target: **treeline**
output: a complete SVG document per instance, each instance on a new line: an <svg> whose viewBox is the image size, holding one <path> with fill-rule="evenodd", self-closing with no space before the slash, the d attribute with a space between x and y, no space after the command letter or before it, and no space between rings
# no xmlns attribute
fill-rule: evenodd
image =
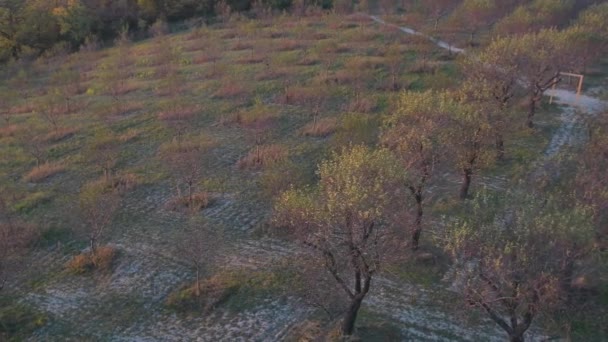
<svg viewBox="0 0 608 342"><path fill-rule="evenodd" d="M171 22L181 21L194 18L210 20L217 15L223 16L230 13L247 11L258 12L268 12L289 10L301 12L309 8L334 9L340 12L349 12L355 10L386 13L395 11L431 18L437 26L441 20L447 22L449 30L463 30L469 33L472 41L477 32L490 26L496 26L499 32L505 34L516 33L534 26L557 26L567 24L569 20L575 17L578 11L595 2L591 0L520 0L498 1L452 0L423 1L415 0L381 0L377 1L361 0L146 0L58 0L54 1L34 0L0 0L0 62L27 56L37 57L52 49L75 50L87 41L108 41L114 39L124 30L145 32L151 24L160 19Z"/></svg>
<svg viewBox="0 0 608 342"><path fill-rule="evenodd" d="M118 36L121 30L143 31L158 19L177 21L192 18L211 18L219 12L237 12L250 10L254 5L272 10L283 10L292 6L292 0L262 0L256 4L251 0L128 0L121 1L101 0L59 0L55 1L35 0L0 0L0 61L4 62L11 58L19 58L25 56L39 56L58 45L63 49L76 49L88 40L110 40ZM331 7L331 0L308 0L305 6Z"/></svg>

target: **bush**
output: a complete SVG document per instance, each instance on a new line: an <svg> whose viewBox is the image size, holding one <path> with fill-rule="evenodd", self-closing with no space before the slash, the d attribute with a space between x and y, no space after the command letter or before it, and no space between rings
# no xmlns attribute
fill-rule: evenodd
<svg viewBox="0 0 608 342"><path fill-rule="evenodd" d="M24 180L29 182L33 182L35 183L40 182L48 178L65 170L65 166L61 163L52 163L48 162L41 165L35 167L29 172L24 176Z"/></svg>
<svg viewBox="0 0 608 342"><path fill-rule="evenodd" d="M288 155L288 151L284 146L273 144L269 145L263 145L257 146L237 162L237 167L240 169L259 169L285 160Z"/></svg>
<svg viewBox="0 0 608 342"><path fill-rule="evenodd" d="M112 265L116 257L117 253L115 248L110 246L103 246L96 248L94 253L91 251L84 252L75 256L68 262L66 266L69 272L75 274L85 274L96 270L105 272L111 270Z"/></svg>

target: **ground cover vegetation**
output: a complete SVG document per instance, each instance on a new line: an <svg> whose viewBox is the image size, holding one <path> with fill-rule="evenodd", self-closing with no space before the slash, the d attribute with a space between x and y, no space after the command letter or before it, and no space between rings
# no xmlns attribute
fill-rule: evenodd
<svg viewBox="0 0 608 342"><path fill-rule="evenodd" d="M0 267L0 340L42 339L261 340L341 340L357 336L365 340L523 340L554 338L600 341L608 337L607 221L608 191L605 174L608 152L605 99L608 43L608 6L605 2L583 1L340 1L327 2L289 1L5 1L0 1ZM562 72L586 74L584 94L579 95ZM548 104L547 94L556 95L558 103Z"/></svg>

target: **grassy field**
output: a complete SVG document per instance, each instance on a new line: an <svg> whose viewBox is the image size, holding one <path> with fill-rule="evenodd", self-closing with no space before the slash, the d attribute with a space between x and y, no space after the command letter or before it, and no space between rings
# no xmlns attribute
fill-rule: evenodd
<svg viewBox="0 0 608 342"><path fill-rule="evenodd" d="M270 20L238 20L97 50L39 60L27 67L30 73L25 88L16 67L4 71L0 92L28 90L27 98L13 97L8 108L13 115L0 128L0 189L12 195L15 211L42 229L42 239L19 278L11 280L7 296L31 318L23 329L34 330L33 339L110 340L154 339L187 340L203 335L210 340L225 339L270 340L288 338L290 328L313 315L313 309L283 293L290 281L281 269L270 267L291 255L291 245L266 237L272 198L285 188L314 183L316 165L331 151L347 144L376 144L383 115L393 110L398 90L448 89L460 81L454 62L455 57L425 42L372 22L367 17L327 15L315 17L277 17ZM175 194L172 164L163 155L186 148L202 150L202 175L196 184L209 198L209 205L197 215L224 232L231 244L221 263L223 271L250 272L259 276L234 275L235 289L212 313L177 313L165 304L168 297L194 277L179 255L176 239L188 217L167 207ZM111 272L86 277L67 273L64 264L86 246L86 240L72 232L80 223L78 201L81 189L107 180L103 170L110 158L112 186L124 186L121 204L106 240L116 247L119 254ZM504 188L536 166L559 123L557 106L547 106L539 116L539 131L522 133L507 144L508 158L473 184ZM402 334L398 330L408 328L393 311L382 325L371 309L361 316L362 334L371 340ZM447 169L437 186L432 221L453 210L460 177ZM421 289L432 287L438 278L406 269L393 272ZM451 318L445 325L421 329L417 338L440 337L462 322ZM475 329L464 326L462 336L475 337ZM483 338L493 339L501 334L490 329ZM410 311L411 305L394 309ZM444 314L429 317L447 319Z"/></svg>

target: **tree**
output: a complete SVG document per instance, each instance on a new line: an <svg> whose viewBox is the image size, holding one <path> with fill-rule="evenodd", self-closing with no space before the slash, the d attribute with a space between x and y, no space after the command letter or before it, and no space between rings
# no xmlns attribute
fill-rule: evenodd
<svg viewBox="0 0 608 342"><path fill-rule="evenodd" d="M208 205L208 195L199 189L201 181L205 173L206 168L203 157L205 153L214 144L211 140L203 136L193 137L191 141L183 141L175 139L161 150L161 156L166 164L175 186L175 195L169 204L173 210L182 210L184 206L189 213L195 213Z"/></svg>
<svg viewBox="0 0 608 342"><path fill-rule="evenodd" d="M478 171L492 162L491 146L488 139L491 131L487 116L477 104L468 102L462 94L438 93L437 100L440 111L446 117L444 132L441 136L442 144L446 149L447 155L451 158L453 163L462 175L462 181L459 196L463 200L468 197L472 178Z"/></svg>
<svg viewBox="0 0 608 342"><path fill-rule="evenodd" d="M528 110L526 122L527 127L534 128L534 116L536 112L537 104L541 101L545 91L561 81L560 72L569 69L573 63L571 56L568 52L567 41L567 35L562 32L552 29L548 29L534 33L530 33L515 37L506 37L494 40L487 48L482 56L493 62L498 74L502 74L502 84L510 84L512 76L517 74L518 78L517 82L525 89L528 100ZM510 72L506 75L502 70Z"/></svg>
<svg viewBox="0 0 608 342"><path fill-rule="evenodd" d="M510 14L501 19L496 26L495 31L502 35L512 35L517 34L519 35L527 33L536 32L544 28L556 27L564 25L568 22L569 17L574 11L575 1L571 0L535 0L530 3L518 7Z"/></svg>
<svg viewBox="0 0 608 342"><path fill-rule="evenodd" d="M189 217L188 223L184 228L180 235L177 252L179 257L185 260L195 272L195 294L198 298L201 294L201 277L213 264L221 250L223 246L221 233L217 227L213 227L208 224L196 216Z"/></svg>
<svg viewBox="0 0 608 342"><path fill-rule="evenodd" d="M105 238L106 232L110 225L114 217L116 210L119 208L120 198L116 192L110 191L106 191L95 186L84 186L81 190L79 201L80 209L83 221L83 225L80 231L87 237L92 255L95 255L100 242Z"/></svg>
<svg viewBox="0 0 608 342"><path fill-rule="evenodd" d="M87 150L87 155L90 162L96 166L98 170L102 172L104 183L109 184L111 182L119 156L120 150L120 141L110 132L99 131L93 138L93 140L90 144L89 152Z"/></svg>
<svg viewBox="0 0 608 342"><path fill-rule="evenodd" d="M608 50L608 12L608 3L593 5L581 12L575 23L566 29L564 33L567 37L568 44L576 67L583 72L586 72L587 67L592 63L603 56Z"/></svg>
<svg viewBox="0 0 608 342"><path fill-rule="evenodd" d="M588 123L589 127L589 141L585 144L578 160L578 168L575 180L575 191L579 200L588 206L592 211L596 229L596 238L601 246L608 246L608 180L605 176L606 169L608 168L608 115L604 113L594 118Z"/></svg>
<svg viewBox="0 0 608 342"><path fill-rule="evenodd" d="M13 272L17 270L21 260L20 259L30 246L32 242L37 237L37 232L34 226L24 222L17 217L11 208L11 199L8 195L6 189L2 189L0 196L0 292L5 285L7 280L12 276Z"/></svg>
<svg viewBox="0 0 608 342"><path fill-rule="evenodd" d="M437 164L443 161L443 147L441 136L444 132L443 125L446 119L441 107L438 102L440 95L432 91L428 91L423 93L405 92L400 95L398 109L385 119L385 128L382 134L382 142L393 150L403 166L405 176L405 186L412 195L416 205L416 212L411 241L413 250L419 249L419 242L423 227L422 223L426 191L434 176Z"/></svg>
<svg viewBox="0 0 608 342"><path fill-rule="evenodd" d="M512 192L506 193L495 194L484 193L468 206L466 211L447 229L446 248L456 261L454 268L454 287L470 306L477 308L484 312L509 335L509 340L513 342L523 342L527 331L538 314L551 312L565 296L564 284L571 282L573 262L578 261L592 249L592 233L588 210L575 204L565 205L556 198L568 197L564 194L535 196Z"/></svg>
<svg viewBox="0 0 608 342"><path fill-rule="evenodd" d="M469 35L469 44L474 45L475 36L481 29L490 27L494 22L499 14L499 7L495 0L464 0L457 9L453 12L452 21L455 21L456 25L466 31Z"/></svg>
<svg viewBox="0 0 608 342"><path fill-rule="evenodd" d="M504 136L512 109L513 102L518 92L518 71L511 51L498 44L492 44L475 56L465 56L461 61L460 65L467 79L461 87L463 94L467 100L472 102L484 109L494 137L496 150L498 159L502 159L505 153Z"/></svg>
<svg viewBox="0 0 608 342"><path fill-rule="evenodd" d="M432 1L421 1L420 4L423 8L423 11L427 13L429 17L433 20L434 26L434 30L438 30L439 21L446 16L458 5L458 1L454 0L436 0Z"/></svg>
<svg viewBox="0 0 608 342"><path fill-rule="evenodd" d="M0 4L0 39L0 46L5 48L10 51L10 56L15 59L17 59L21 53L22 47L17 37L20 27L20 26L24 19L22 13L24 1L20 0L3 0Z"/></svg>
<svg viewBox="0 0 608 342"><path fill-rule="evenodd" d="M285 192L280 196L275 206L275 222L284 228L313 253L323 260L322 266L348 298L348 306L344 314L341 329L344 335L352 335L359 308L363 300L371 289L373 277L377 274L383 262L391 253L390 243L395 241L391 236L392 229L390 205L397 200L396 186L400 181L400 167L389 151L385 150L374 151L362 146L355 146L340 152L320 164L318 172L320 180L316 187L299 190L292 189Z"/></svg>
<svg viewBox="0 0 608 342"><path fill-rule="evenodd" d="M403 70L404 62L404 58L400 48L400 44L394 44L386 46L385 55L386 63L390 76L390 90L397 91L400 87L399 82L399 78Z"/></svg>
<svg viewBox="0 0 608 342"><path fill-rule="evenodd" d="M122 96L128 91L127 82L131 73L130 67L132 62L129 51L130 51L130 43L128 35L128 31L124 28L116 42L116 51L103 65L102 63L99 77L104 89L113 99L116 111L121 112L122 110Z"/></svg>

